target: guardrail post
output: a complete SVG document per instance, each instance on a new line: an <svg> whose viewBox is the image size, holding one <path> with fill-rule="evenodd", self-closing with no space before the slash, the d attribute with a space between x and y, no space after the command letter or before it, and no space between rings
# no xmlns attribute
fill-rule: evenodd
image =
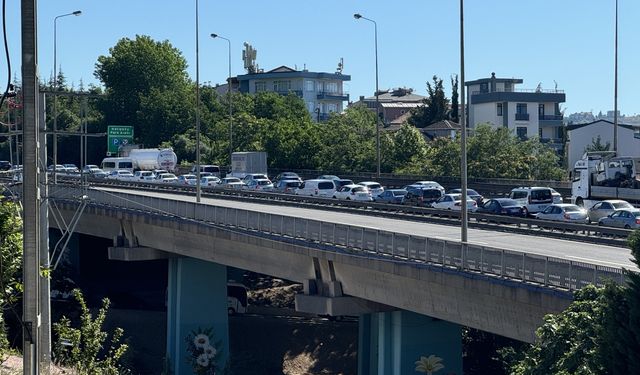
<svg viewBox="0 0 640 375"><path fill-rule="evenodd" d="M296 238L297 234L296 229L296 217L293 217L293 236L291 237Z"/></svg>
<svg viewBox="0 0 640 375"><path fill-rule="evenodd" d="M445 251L447 243L446 241L443 241L442 252L442 263L440 264L444 265L446 264L445 257Z"/></svg>
<svg viewBox="0 0 640 375"><path fill-rule="evenodd" d="M346 227L346 239L345 244L348 249L350 246L349 239L350 227L348 224Z"/></svg>
<svg viewBox="0 0 640 375"><path fill-rule="evenodd" d="M547 255L545 258L544 281L544 284L545 286L548 285L548 268L549 258Z"/></svg>
<svg viewBox="0 0 640 375"><path fill-rule="evenodd" d="M361 228L361 251L365 252L364 251L365 247L365 229L363 228Z"/></svg>
<svg viewBox="0 0 640 375"><path fill-rule="evenodd" d="M375 253L378 254L379 252L379 230L376 230L375 245Z"/></svg>
<svg viewBox="0 0 640 375"><path fill-rule="evenodd" d="M333 223L333 228L332 239L330 243L335 244L336 242L335 238L336 232L336 223Z"/></svg>
<svg viewBox="0 0 640 375"><path fill-rule="evenodd" d="M569 282L568 289L571 290L572 290L572 266L573 262L570 261L569 264Z"/></svg>
<svg viewBox="0 0 640 375"><path fill-rule="evenodd" d="M483 245L480 249L480 272L483 273L484 273L484 251L485 247Z"/></svg>
<svg viewBox="0 0 640 375"><path fill-rule="evenodd" d="M392 257L396 258L395 257L395 233L392 233L392 244L391 253Z"/></svg>
<svg viewBox="0 0 640 375"><path fill-rule="evenodd" d="M428 238L426 238L424 239L425 245L424 244L425 254L425 263L426 261L429 265L431 262L429 254L429 249L428 242L429 242Z"/></svg>
<svg viewBox="0 0 640 375"><path fill-rule="evenodd" d="M323 223L324 222L320 221L320 225L318 241L319 243L323 243Z"/></svg>
<svg viewBox="0 0 640 375"><path fill-rule="evenodd" d="M526 257L526 253L523 253L522 256L522 281L524 281L526 280L525 263Z"/></svg>
<svg viewBox="0 0 640 375"><path fill-rule="evenodd" d="M503 277L504 277L505 270L504 257L504 249L502 249L501 252L501 267L500 276Z"/></svg>
<svg viewBox="0 0 640 375"><path fill-rule="evenodd" d="M594 267L594 273L593 284L597 286L597 275L598 267L596 264Z"/></svg>

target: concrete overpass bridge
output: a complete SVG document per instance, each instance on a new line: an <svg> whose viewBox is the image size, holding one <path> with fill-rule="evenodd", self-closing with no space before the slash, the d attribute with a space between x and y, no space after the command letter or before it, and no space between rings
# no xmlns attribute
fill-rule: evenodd
<svg viewBox="0 0 640 375"><path fill-rule="evenodd" d="M622 279L621 267L635 269L627 249L513 234L471 230L469 243L464 246L457 239L459 232L455 227L309 209L205 198L198 205L191 196L166 193L134 191L114 188L87 189L57 186L49 192L57 208L50 213L52 226L60 226L63 218L67 223L83 200L87 204L75 230L80 233L114 239L114 246L109 249L110 259L129 261L169 258L167 352L176 374L192 373L181 358L186 354L184 337L195 328L213 327L224 347L228 348L226 304L226 265L304 283L304 294L296 296L296 308L301 311L331 315L360 315L359 374L402 374L414 372L414 362L422 356L436 355L444 359L446 371L462 374L461 325L468 326L530 343L544 315L561 311L570 303L572 291L590 283L599 283L605 278Z"/></svg>

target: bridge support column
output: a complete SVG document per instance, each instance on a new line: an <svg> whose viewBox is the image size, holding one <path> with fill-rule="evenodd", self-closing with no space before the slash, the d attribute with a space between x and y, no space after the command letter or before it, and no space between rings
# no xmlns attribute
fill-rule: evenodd
<svg viewBox="0 0 640 375"><path fill-rule="evenodd" d="M208 341L216 350L216 373L221 372L225 365L229 355L228 318L227 311L227 287L226 266L191 258L169 258L167 312L167 362L173 375L190 375L196 373L190 364L198 359L187 349L192 346L187 344L187 337L193 338L199 333L209 334ZM212 363L212 358L207 358L203 363Z"/></svg>
<svg viewBox="0 0 640 375"><path fill-rule="evenodd" d="M416 373L416 360L433 355L442 359L440 363L444 366L440 373L462 375L462 341L461 326L408 311L393 311L360 315L359 328L358 359L358 375L399 375Z"/></svg>

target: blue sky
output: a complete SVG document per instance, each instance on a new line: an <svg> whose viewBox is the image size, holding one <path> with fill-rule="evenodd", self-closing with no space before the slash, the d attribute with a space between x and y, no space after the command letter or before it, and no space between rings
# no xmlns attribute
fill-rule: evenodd
<svg viewBox="0 0 640 375"><path fill-rule="evenodd" d="M359 13L378 22L379 88L412 87L420 94L426 94L426 84L434 74L445 79L448 94L450 76L459 72L459 25L458 0L399 0L392 2L352 0L296 1L225 1L199 0L200 26L200 82L222 83L227 77L227 42L209 38L210 33L217 33L232 40L232 75L244 74L241 54L244 41L252 44L258 51L257 64L266 71L281 65L333 73L340 59L344 58L344 73L352 76L345 86L353 101L361 95L372 96L375 86L373 23L353 19L353 13ZM521 88L534 88L541 82L543 88L554 88L554 82L566 92L567 100L563 107L570 113L582 111L605 111L613 108L613 80L614 0L467 0L465 4L465 74L467 80L489 77L492 71L499 77L513 77L525 79ZM41 77L49 78L53 70L53 18L78 9L84 13L78 17L66 17L58 20L57 61L70 83L98 83L93 74L98 55L106 55L120 38L147 35L158 41L167 40L182 52L189 64L189 74L195 80L195 1L143 0L84 1L80 0L51 0L38 2L39 70ZM619 108L623 114L640 114L640 102L635 91L640 85L640 39L640 0L619 0ZM20 1L9 1L7 5L7 27L13 72L20 74ZM0 64L0 82L6 81L6 63L2 57Z"/></svg>

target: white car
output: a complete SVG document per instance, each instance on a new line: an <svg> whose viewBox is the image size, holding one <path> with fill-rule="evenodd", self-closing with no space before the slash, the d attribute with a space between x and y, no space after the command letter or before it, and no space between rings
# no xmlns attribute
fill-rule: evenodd
<svg viewBox="0 0 640 375"><path fill-rule="evenodd" d="M382 193L384 192L384 188L379 183L371 181L363 181L365 182L360 182L357 184L365 187L368 188L368 189L373 197L377 196Z"/></svg>
<svg viewBox="0 0 640 375"><path fill-rule="evenodd" d="M190 185L195 185L197 181L197 176L192 174L184 174L186 175L182 175L178 176L178 182L179 184Z"/></svg>
<svg viewBox="0 0 640 375"><path fill-rule="evenodd" d="M170 173L161 173L157 176L155 181L161 183L178 183L178 179L174 174Z"/></svg>
<svg viewBox="0 0 640 375"><path fill-rule="evenodd" d="M126 170L112 170L107 177L108 179L112 179L122 181L132 181L134 180L134 176L130 171Z"/></svg>
<svg viewBox="0 0 640 375"><path fill-rule="evenodd" d="M431 204L431 207L440 209L455 210L461 210L461 194L445 194L439 199L435 202ZM477 202L471 198L467 198L467 210L474 212L477 210Z"/></svg>
<svg viewBox="0 0 640 375"><path fill-rule="evenodd" d="M99 168L92 168L85 171L84 172L84 173L89 175L89 177L96 178L106 178L109 174L101 169Z"/></svg>
<svg viewBox="0 0 640 375"><path fill-rule="evenodd" d="M72 174L80 173L79 169L78 168L75 164L63 164L64 167L66 172Z"/></svg>
<svg viewBox="0 0 640 375"><path fill-rule="evenodd" d="M156 175L151 171L136 171L134 174L134 179L137 181L152 181L155 179Z"/></svg>
<svg viewBox="0 0 640 375"><path fill-rule="evenodd" d="M272 182L268 179L251 179L244 187L244 188L249 190L264 191L272 191L274 190L274 186Z"/></svg>
<svg viewBox="0 0 640 375"><path fill-rule="evenodd" d="M408 186L418 185L427 188L436 188L442 192L444 195L445 191L445 188L437 182L435 181L418 181Z"/></svg>
<svg viewBox="0 0 640 375"><path fill-rule="evenodd" d="M221 181L219 185L220 187L227 188L238 189L242 189L245 184L238 178L236 177L226 177L221 180Z"/></svg>
<svg viewBox="0 0 640 375"><path fill-rule="evenodd" d="M346 200L363 201L373 201L372 195L370 191L365 186L352 184L343 186L333 193L333 198L338 199Z"/></svg>
<svg viewBox="0 0 640 375"><path fill-rule="evenodd" d="M208 176L206 176L201 178L200 182L200 186L204 186L211 187L219 185L222 182L219 178L212 175Z"/></svg>

